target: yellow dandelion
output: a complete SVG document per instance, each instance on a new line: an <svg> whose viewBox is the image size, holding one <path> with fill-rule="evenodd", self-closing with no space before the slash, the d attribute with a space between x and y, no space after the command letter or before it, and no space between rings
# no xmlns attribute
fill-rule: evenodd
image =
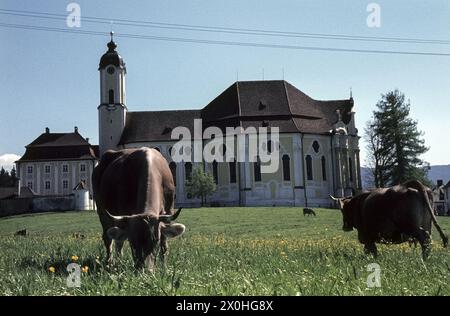
<svg viewBox="0 0 450 316"><path fill-rule="evenodd" d="M87 266L82 267L81 269L83 273L87 273L89 271L89 267Z"/></svg>
<svg viewBox="0 0 450 316"><path fill-rule="evenodd" d="M73 261L77 261L79 259L78 256L74 255L71 257L72 262Z"/></svg>
<svg viewBox="0 0 450 316"><path fill-rule="evenodd" d="M48 268L48 271L51 273L55 273L55 268L52 266Z"/></svg>

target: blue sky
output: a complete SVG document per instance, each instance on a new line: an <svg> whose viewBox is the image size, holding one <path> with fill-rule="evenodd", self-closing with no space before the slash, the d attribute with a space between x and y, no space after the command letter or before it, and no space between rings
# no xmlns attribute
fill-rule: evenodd
<svg viewBox="0 0 450 316"><path fill-rule="evenodd" d="M263 69L265 79L282 79L283 68L285 79L315 99L348 99L351 86L355 100L357 125L362 136L363 127L370 116L381 93L397 88L404 92L411 101L411 115L419 121L419 128L425 132L426 145L431 149L422 157L433 164L450 164L450 146L448 140L450 133L450 57L365 54L214 45L122 38L118 36L116 40L119 52L127 63L127 105L130 111L201 108L235 81L238 73L239 80L261 80ZM7 154L23 154L25 145L29 143L48 127L55 132L70 132L76 124L83 136L90 138L92 143L98 143L97 107L99 103L99 77L97 69L100 56L105 52L108 37L16 29L0 27L0 59L3 63L0 78L1 93L0 156ZM364 36L418 38L450 40L450 4L449 0L419 1L376 1L381 6L381 28L369 28L366 23L368 4L375 1L349 0L345 1L317 1L215 0L193 1L168 0L142 1L81 1L81 30L109 32L111 27L106 24L94 24L83 21L83 16L199 25ZM450 45L410 44L367 42L207 33L114 25L113 30L120 33L290 45L387 50L422 51L450 53ZM0 9L7 9L66 14L66 6L72 1L28 1L2 0ZM0 22L66 28L65 21L13 16L0 14ZM362 161L366 155L361 141Z"/></svg>

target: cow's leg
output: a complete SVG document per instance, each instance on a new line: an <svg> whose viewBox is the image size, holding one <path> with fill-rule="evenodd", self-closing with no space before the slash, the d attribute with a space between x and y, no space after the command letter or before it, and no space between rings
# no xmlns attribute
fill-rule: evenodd
<svg viewBox="0 0 450 316"><path fill-rule="evenodd" d="M422 250L422 254L423 260L427 259L430 253L431 247L431 240L430 235L427 231L422 228L417 229L412 235L418 240L421 246Z"/></svg>
<svg viewBox="0 0 450 316"><path fill-rule="evenodd" d="M370 254L371 254L375 257L373 258L377 258L378 253L377 252L377 248L375 243L374 242L364 243L364 249L365 253Z"/></svg>
<svg viewBox="0 0 450 316"><path fill-rule="evenodd" d="M118 257L122 255L122 250L124 242L125 241L115 240L114 243L115 243L116 253Z"/></svg>
<svg viewBox="0 0 450 316"><path fill-rule="evenodd" d="M160 250L159 254L161 262L165 265L165 254L167 253L168 247L168 243L166 238L164 237L162 237L160 241Z"/></svg>
<svg viewBox="0 0 450 316"><path fill-rule="evenodd" d="M104 244L106 248L107 258L106 256L107 263L111 263L112 259L112 240L108 235L106 231L104 231L102 236Z"/></svg>

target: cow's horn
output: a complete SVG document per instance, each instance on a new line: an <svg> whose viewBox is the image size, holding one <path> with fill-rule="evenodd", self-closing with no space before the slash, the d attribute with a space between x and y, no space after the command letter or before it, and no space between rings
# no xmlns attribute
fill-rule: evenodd
<svg viewBox="0 0 450 316"><path fill-rule="evenodd" d="M170 222L175 220L179 215L182 209L182 207L180 207L174 214L170 215L160 215L159 217L159 221L166 223L170 223Z"/></svg>
<svg viewBox="0 0 450 316"><path fill-rule="evenodd" d="M129 217L127 216L116 216L111 214L106 210L104 210L107 215L110 219L114 221L121 222L127 219Z"/></svg>
<svg viewBox="0 0 450 316"><path fill-rule="evenodd" d="M332 196L332 195L329 194L329 196L332 200L337 201L341 200L340 199Z"/></svg>

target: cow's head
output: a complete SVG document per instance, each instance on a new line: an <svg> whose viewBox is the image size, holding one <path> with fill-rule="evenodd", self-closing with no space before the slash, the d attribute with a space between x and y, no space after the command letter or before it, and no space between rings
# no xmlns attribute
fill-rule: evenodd
<svg viewBox="0 0 450 316"><path fill-rule="evenodd" d="M337 202L342 213L343 217L343 225L342 229L345 231L352 231L355 225L354 220L354 203L352 202L353 198L351 197L336 198L330 195L329 195L331 199Z"/></svg>
<svg viewBox="0 0 450 316"><path fill-rule="evenodd" d="M108 216L113 222L114 226L108 229L107 233L109 237L115 240L122 241L128 239L131 247L134 261L137 268L141 268L145 265L148 269L153 269L158 251L160 250L160 246L164 250L166 246L167 239L173 238L183 234L185 230L185 225L178 223L171 223L177 218L181 211L181 207L174 215L161 215L157 217L153 215L140 214L127 216L114 216L106 212Z"/></svg>

